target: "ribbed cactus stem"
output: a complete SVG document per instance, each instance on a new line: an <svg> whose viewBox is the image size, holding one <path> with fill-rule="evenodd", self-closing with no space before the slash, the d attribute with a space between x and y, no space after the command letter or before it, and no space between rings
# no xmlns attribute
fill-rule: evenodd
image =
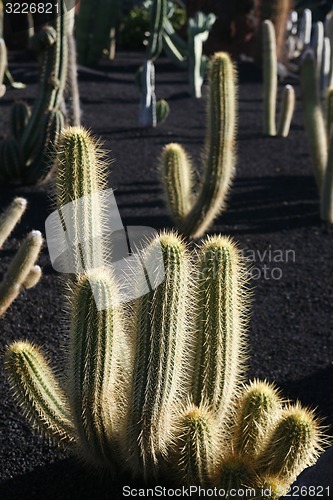
<svg viewBox="0 0 333 500"><path fill-rule="evenodd" d="M249 456L249 458L255 458L259 454L265 443L266 436L269 435L282 410L282 405L281 400L277 391L273 386L265 382L255 381L245 386L240 397L237 401L236 416L236 422L233 439L234 447L235 451L240 454Z"/></svg>
<svg viewBox="0 0 333 500"><path fill-rule="evenodd" d="M318 80L316 74L316 64L314 59L313 52L309 49L304 55L301 67L301 80L303 99L304 116L306 132L309 140L310 152L313 162L316 181L319 191L321 191L327 160L327 136L325 123L321 107L318 85Z"/></svg>
<svg viewBox="0 0 333 500"><path fill-rule="evenodd" d="M155 289L138 299L136 306L136 332L134 370L129 407L127 438L124 454L127 459L130 454L129 464L135 474L143 474L146 479L157 476L159 460L165 452L167 440L175 413L175 403L182 389L181 376L184 369L184 349L189 340L186 321L186 316L189 312L189 299L187 290L189 283L189 258L185 247L180 238L173 234L166 233L153 240L145 251L142 257L146 267L151 266L156 250L161 247L165 272L164 282Z"/></svg>
<svg viewBox="0 0 333 500"><path fill-rule="evenodd" d="M160 161L161 169L161 175L162 179L168 206L171 214L176 223L179 224L184 221L191 208L193 195L192 191L194 180L194 176L193 167L185 150L180 144L174 143L170 143L163 149Z"/></svg>
<svg viewBox="0 0 333 500"><path fill-rule="evenodd" d="M90 270L100 267L103 263L104 250L102 241L103 211L101 193L105 186L105 163L98 148L99 144L87 131L80 127L69 127L60 134L57 149L57 204L63 227L70 241L71 248L70 263L73 272L78 272L82 270ZM71 202L75 202L71 205L69 215L64 207ZM79 204L74 201L83 198Z"/></svg>
<svg viewBox="0 0 333 500"><path fill-rule="evenodd" d="M203 178L199 192L188 216L180 228L181 232L195 238L202 236L208 229L218 214L223 210L234 173L235 157L236 104L236 76L234 67L228 54L221 52L215 54L211 61L209 80L209 96Z"/></svg>
<svg viewBox="0 0 333 500"><path fill-rule="evenodd" d="M263 43L263 80L264 102L264 126L263 131L265 135L274 136L276 135L276 109L277 87L277 66L276 43L274 24L269 20L265 20L262 25Z"/></svg>
<svg viewBox="0 0 333 500"><path fill-rule="evenodd" d="M176 468L178 480L183 484L188 485L198 485L203 487L211 485L216 472L217 450L216 448L218 431L214 417L207 408L190 405L181 415L177 424L177 430L174 438L176 451L174 461Z"/></svg>
<svg viewBox="0 0 333 500"><path fill-rule="evenodd" d="M240 492L252 487L256 479L253 467L249 461L245 457L239 456L236 454L230 454L223 458L222 462L221 462L217 480L218 486L224 490L226 498L229 498L230 494L234 496L235 492ZM237 495L235 498L243 498Z"/></svg>
<svg viewBox="0 0 333 500"><path fill-rule="evenodd" d="M0 249L18 222L25 211L27 206L27 200L23 198L17 197L12 202L6 210L1 214L0 219Z"/></svg>
<svg viewBox="0 0 333 500"><path fill-rule="evenodd" d="M21 406L26 416L31 422L40 432L45 433L53 439L59 442L71 442L75 440L75 435L67 400L53 374L48 363L38 348L28 342L18 341L9 346L5 355L5 369L17 401Z"/></svg>
<svg viewBox="0 0 333 500"><path fill-rule="evenodd" d="M285 481L292 481L306 467L314 464L318 457L321 449L321 430L314 416L313 412L303 408L297 404L286 408L280 418L265 447L259 460L260 466L260 470L267 473L278 477Z"/></svg>
<svg viewBox="0 0 333 500"><path fill-rule="evenodd" d="M278 126L277 135L283 137L287 137L289 134L290 127L295 107L295 92L293 86L289 85L286 85L283 90L281 108Z"/></svg>
<svg viewBox="0 0 333 500"><path fill-rule="evenodd" d="M11 120L12 132L15 138L19 141L21 140L24 130L28 122L29 118L31 114L31 111L29 107L25 102L21 101L16 101L12 107L11 112Z"/></svg>
<svg viewBox="0 0 333 500"><path fill-rule="evenodd" d="M166 12L167 4L166 0L153 0L151 8L150 35L146 49L147 59L154 61L158 56L161 52L163 45L163 23L166 16Z"/></svg>
<svg viewBox="0 0 333 500"><path fill-rule="evenodd" d="M156 120L157 124L160 124L164 122L167 118L170 112L170 107L168 103L165 99L161 99L156 102Z"/></svg>
<svg viewBox="0 0 333 500"><path fill-rule="evenodd" d="M242 380L242 373L245 351L245 325L247 305L244 299L244 275L242 262L238 249L230 239L220 236L215 236L206 240L200 248L198 268L198 296L196 306L197 316L195 350L197 356L194 363L193 397L196 404L205 403L213 410L220 422L224 419L236 390Z"/></svg>
<svg viewBox="0 0 333 500"><path fill-rule="evenodd" d="M18 295L31 270L35 263L41 248L43 240L40 231L31 231L25 239L14 257L0 286L0 316L3 315L8 308Z"/></svg>
<svg viewBox="0 0 333 500"><path fill-rule="evenodd" d="M114 460L115 438L117 429L115 405L119 375L118 362L123 343L123 330L122 315L119 306L115 306L119 293L113 276L104 270L90 272L80 276L73 289L72 298L69 359L70 365L68 374L70 394L70 404L74 422L77 432L81 455L86 461L99 466L107 466L111 468Z"/></svg>

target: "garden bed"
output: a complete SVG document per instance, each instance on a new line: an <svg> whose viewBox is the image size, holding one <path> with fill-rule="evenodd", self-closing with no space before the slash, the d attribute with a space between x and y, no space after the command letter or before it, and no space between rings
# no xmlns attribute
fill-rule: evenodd
<svg viewBox="0 0 333 500"><path fill-rule="evenodd" d="M326 425L333 424L333 316L332 312L333 284L333 228L319 220L319 202L303 125L299 86L296 85L297 107L288 139L262 137L262 87L254 70L247 65L240 68L237 174L230 194L227 211L219 217L211 231L230 235L235 238L253 266L253 303L250 326L249 378L259 377L276 382L283 390L284 396L317 408ZM178 141L185 146L194 160L198 160L202 151L205 127L205 99L196 100L188 95L187 76L161 57L156 64L156 94L169 102L171 110L167 121L154 130L138 128L138 110L139 96L134 79L136 70L142 59L142 54L119 52L113 64L103 63L97 70L81 69L79 73L83 124L101 137L115 162L110 165L109 184L114 190L124 225L147 225L156 229L171 228L172 224L164 204L158 174L158 157L164 144ZM122 485L131 483L126 476L111 483L105 479L98 481L97 476L54 446L35 434L21 415L19 407L14 403L1 364L0 371L1 396L0 415L0 499L28 499L121 498ZM44 275L37 287L19 296L1 321L0 350L16 339L26 339L44 347L56 365L61 358L66 337L64 288L62 279L52 268L45 247L40 260ZM0 208L4 208L16 194L28 198L29 207L21 222L1 252L0 273L4 272L21 238L30 229L44 230L45 219L52 210L52 186L4 188L0 189ZM1 102L0 133L9 129L9 106L18 98L32 101L37 89L36 80L37 64L14 58L11 68L15 77L28 83L27 89L19 91L8 90Z"/></svg>

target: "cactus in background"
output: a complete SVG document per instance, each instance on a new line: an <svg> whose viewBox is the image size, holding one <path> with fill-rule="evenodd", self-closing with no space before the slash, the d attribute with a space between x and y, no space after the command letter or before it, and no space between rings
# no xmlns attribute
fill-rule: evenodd
<svg viewBox="0 0 333 500"><path fill-rule="evenodd" d="M318 74L318 79L321 72L322 60L324 44L324 27L323 23L319 21L319 22L315 23L312 29L312 38L311 45L313 49L315 57L316 63L316 70Z"/></svg>
<svg viewBox="0 0 333 500"><path fill-rule="evenodd" d="M151 5L150 20L150 34L146 50L146 59L142 68L139 72L140 78L140 99L139 124L144 127L156 127L158 123L158 119L164 122L169 112L169 107L165 101L159 101L158 112L155 91L155 71L154 62L162 51L163 45L162 39L163 31L163 23L166 16L167 0L153 0Z"/></svg>
<svg viewBox="0 0 333 500"><path fill-rule="evenodd" d="M31 288L38 282L41 276L41 268L35 264L42 245L42 239L40 231L33 231L28 234L11 262L3 279L0 285L0 317L3 315L11 304L17 297L23 288ZM0 221L0 249L20 219L27 206L27 201L23 198L15 198L7 209L1 214Z"/></svg>
<svg viewBox="0 0 333 500"><path fill-rule="evenodd" d="M211 13L207 15L201 12L197 12L194 18L190 18L188 22L187 35L187 43L177 35L169 19L165 18L164 22L163 41L163 48L166 53L174 63L182 67L188 67L191 92L197 98L201 98L201 90L208 64L208 59L203 54L203 44L208 38L211 29L217 17Z"/></svg>
<svg viewBox="0 0 333 500"><path fill-rule="evenodd" d="M95 0L81 0L79 11L76 17L75 26L75 36L77 44L77 52L79 64L92 66L97 65L102 55L104 49L107 49L109 45L110 33L111 29L114 29L118 21L120 7L119 0Z"/></svg>
<svg viewBox="0 0 333 500"><path fill-rule="evenodd" d="M169 206L172 207L172 214L181 232L194 238L201 237L224 207L225 201L234 172L234 160L236 117L236 81L235 70L228 54L224 53L217 53L212 57L209 78L209 95L203 179L198 192L194 195L186 186L191 186L193 175L193 168L187 159L185 163L186 155L179 146L170 145L163 151L161 161L161 175ZM185 214L183 207L190 207L190 211L186 208ZM168 151L172 151L172 155L167 155ZM188 171L189 179L185 180Z"/></svg>
<svg viewBox="0 0 333 500"><path fill-rule="evenodd" d="M265 20L262 25L263 41L263 76L264 98L264 117L263 134L270 136L274 136L278 135L282 137L288 137L290 126L295 106L295 95L293 87L290 85L285 86L283 91L281 109L277 134L276 127L276 113L277 85L278 81L277 66L276 43L274 25L270 20Z"/></svg>
<svg viewBox="0 0 333 500"><path fill-rule="evenodd" d="M31 112L27 106L22 104L15 104L12 114L12 128L15 139L5 139L1 145L1 164L0 179L2 183L14 183L33 184L42 182L48 179L54 165L50 159L60 131L64 124L63 117L60 109L63 99L63 94L66 82L68 57L68 42L67 37L70 14L67 12L65 0L60 0L59 5L59 14L42 30L35 35L31 43L40 52L41 62L41 71L39 92Z"/></svg>
<svg viewBox="0 0 333 500"><path fill-rule="evenodd" d="M163 476L183 484L216 485L226 488L252 486L258 489L264 484L287 487L298 472L315 461L322 443L322 431L312 413L298 406L283 408L276 390L262 381L240 388L242 363L246 348L245 322L247 307L246 272L242 262L241 253L230 239L219 236L204 241L198 252L190 253L185 243L175 233L164 233L152 239L140 253L144 269L151 267L158 273L153 257L156 248L161 249L165 278L158 287L152 282L149 292L135 300L129 308L119 305L119 287L111 271L104 268L88 270L77 276L71 288L70 326L67 383L62 390L39 349L26 342L17 342L8 347L5 357L6 371L17 399L34 425L54 439L68 445L70 450L92 465L112 471L116 466L146 480ZM74 189L74 198L83 190L83 196L93 197L95 183L94 144L87 149L93 162L87 162L80 148L73 149L73 143L77 144L78 130L67 132L67 141L60 145L58 155L86 163L73 174L85 171L92 163L94 172L86 172L79 189ZM57 188L65 192L57 194L60 204L69 197L72 183ZM93 207L85 216L96 223ZM139 275L137 286L141 289L143 276Z"/></svg>
<svg viewBox="0 0 333 500"><path fill-rule="evenodd" d="M81 116L80 103L77 72L78 74L77 63L77 57L76 42L74 36L74 8L70 12L69 25L67 37L68 53L68 63L67 86L65 90L65 96L68 106L67 122L69 126L80 126Z"/></svg>
<svg viewBox="0 0 333 500"><path fill-rule="evenodd" d="M280 59L282 48L284 42L287 22L288 16L291 10L292 4L292 0L255 0L255 7L256 17L259 19L259 23L263 23L265 20L269 20L273 23L276 35L276 42L277 58Z"/></svg>

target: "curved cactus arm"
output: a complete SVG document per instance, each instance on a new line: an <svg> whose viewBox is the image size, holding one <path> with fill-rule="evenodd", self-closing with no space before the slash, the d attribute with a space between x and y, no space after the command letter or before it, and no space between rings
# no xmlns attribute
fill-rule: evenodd
<svg viewBox="0 0 333 500"><path fill-rule="evenodd" d="M199 251L198 264L198 295L195 308L197 312L195 348L196 356L194 363L193 392L193 399L196 404L205 403L211 408L219 422L223 422L230 409L231 402L241 382L246 348L246 341L245 332L247 304L244 298L244 269L240 254L235 244L228 238L220 236L214 236L203 243Z"/></svg>
<svg viewBox="0 0 333 500"><path fill-rule="evenodd" d="M278 125L277 131L277 135L281 137L287 137L289 134L290 127L295 107L295 92L293 86L289 85L286 85L283 90L281 107Z"/></svg>
<svg viewBox="0 0 333 500"><path fill-rule="evenodd" d="M263 132L265 135L274 136L276 135L276 109L277 87L277 66L276 43L274 24L269 20L265 20L262 25L263 41L263 76L264 98L264 123Z"/></svg>
<svg viewBox="0 0 333 500"><path fill-rule="evenodd" d="M20 247L13 259L0 286L0 316L2 316L21 291L22 287L35 263L40 251L43 241L40 231L31 231L27 236Z"/></svg>
<svg viewBox="0 0 333 500"><path fill-rule="evenodd" d="M163 148L160 160L160 173L165 194L170 213L177 224L182 223L190 211L193 201L193 196L192 192L194 181L194 170L189 158L185 150L180 144L175 143L171 143Z"/></svg>
<svg viewBox="0 0 333 500"><path fill-rule="evenodd" d="M141 94L140 101L139 120L139 124L144 127L157 127L156 106L155 83L155 71L154 64L152 60L147 60L143 65L141 75Z"/></svg>
<svg viewBox="0 0 333 500"><path fill-rule="evenodd" d="M22 285L25 289L29 289L33 287L39 282L42 275L42 271L39 265L34 265L31 269L25 280L23 281Z"/></svg>
<svg viewBox="0 0 333 500"><path fill-rule="evenodd" d="M216 476L219 436L218 430L214 416L205 406L198 407L190 403L181 413L178 420L174 431L173 440L174 444L169 461L174 466L176 477L181 484L190 485L198 485L202 487L206 487L212 484Z"/></svg>
<svg viewBox="0 0 333 500"><path fill-rule="evenodd" d="M22 89L26 88L26 84L23 84L25 83L15 81L8 67L5 70L5 75L4 80L7 85L14 89Z"/></svg>
<svg viewBox="0 0 333 500"><path fill-rule="evenodd" d="M224 208L228 191L234 174L235 152L236 108L236 76L234 67L228 54L221 52L214 55L211 62L209 81L209 94L204 165L204 172L200 190L188 216L180 228L180 232L195 238L202 236L207 230L215 218Z"/></svg>
<svg viewBox="0 0 333 500"><path fill-rule="evenodd" d="M192 94L197 98L201 98L201 89L204 79L205 74L201 72L206 68L202 65L203 49L203 43L207 40L211 29L216 20L216 16L213 13L206 15L201 12L197 12L194 18L189 18L188 29L189 61L189 77Z"/></svg>
<svg viewBox="0 0 333 500"><path fill-rule="evenodd" d="M28 342L18 341L9 346L5 355L5 369L13 391L26 416L39 431L46 434L59 443L74 443L75 439L75 433L73 424L69 409L67 400L53 374L48 363L38 348Z"/></svg>
<svg viewBox="0 0 333 500"><path fill-rule="evenodd" d="M186 316L189 312L189 303L188 288L190 277L190 261L184 244L175 234L167 233L155 238L142 253L142 261L146 269L151 269L154 274L151 291L138 299L135 305L135 325L133 329L136 333L134 352L134 371L128 408L127 431L123 449L124 457L128 459L129 466L135 475L142 475L147 479L158 475L160 460L166 452L166 444L169 438L178 400L183 390L182 377L186 369L185 348L189 341L190 332L186 322ZM156 267L156 254L162 252L165 274L163 282L156 288L154 279L159 280L160 266Z"/></svg>
<svg viewBox="0 0 333 500"><path fill-rule="evenodd" d="M117 460L116 447L117 419L119 412L117 405L124 392L119 386L120 373L119 368L119 361L124 343L122 313L119 305L119 293L114 278L104 269L81 275L72 290L72 318L70 331L69 368L69 394L71 411L77 432L80 453L85 460L97 466L103 466L111 468Z"/></svg>
<svg viewBox="0 0 333 500"><path fill-rule="evenodd" d="M274 386L265 382L255 381L246 385L242 390L240 395L237 399L237 405L235 413L235 423L233 431L233 447L236 452L242 455L246 455L251 459L255 459L262 450L265 445L265 441L270 434L280 416L282 409L282 401L278 392Z"/></svg>
<svg viewBox="0 0 333 500"><path fill-rule="evenodd" d="M305 127L308 137L310 153L313 163L315 176L319 192L321 192L327 161L327 152L328 148L326 128L320 100L317 75L316 74L316 64L312 50L308 49L304 55L301 67L301 81L303 104Z"/></svg>
<svg viewBox="0 0 333 500"><path fill-rule="evenodd" d="M292 482L296 477L304 468L314 464L318 458L324 444L323 431L315 417L313 412L302 407L298 404L285 408L268 440L264 449L258 459L259 471L263 474L273 475L280 478L286 482Z"/></svg>
<svg viewBox="0 0 333 500"><path fill-rule="evenodd" d="M23 198L17 197L12 202L6 210L1 214L0 219L0 248L1 248L16 225L25 211L27 207L27 200Z"/></svg>
<svg viewBox="0 0 333 500"><path fill-rule="evenodd" d="M187 56L185 56L183 52L179 50L177 46L174 42L173 40L167 33L163 32L163 49L166 55L170 58L172 62L182 68L187 68L188 60Z"/></svg>

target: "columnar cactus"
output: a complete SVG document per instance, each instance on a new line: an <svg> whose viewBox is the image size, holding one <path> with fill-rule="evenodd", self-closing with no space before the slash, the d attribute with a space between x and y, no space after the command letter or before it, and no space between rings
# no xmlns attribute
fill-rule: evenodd
<svg viewBox="0 0 333 500"><path fill-rule="evenodd" d="M4 314L12 303L23 289L27 289L33 287L39 280L41 276L41 270L39 266L35 264L42 245L42 237L40 231L31 231L24 240L10 264L0 285L0 317ZM10 205L0 217L0 248L2 246L20 219L27 206L27 201L23 198L15 198Z"/></svg>
<svg viewBox="0 0 333 500"><path fill-rule="evenodd" d="M284 88L280 115L277 133L276 128L276 110L277 88L278 78L277 67L276 43L274 25L270 20L265 20L262 25L263 41L263 76L264 98L264 117L263 134L270 136L274 136L278 135L282 137L287 137L289 133L290 125L294 110L295 104L294 88L290 84Z"/></svg>
<svg viewBox="0 0 333 500"><path fill-rule="evenodd" d="M235 154L236 100L236 77L234 67L227 53L217 53L212 57L209 78L209 92L203 178L198 192L194 194L191 189L192 179L194 175L193 169L182 146L169 144L163 151L161 157L161 175L168 204L171 208L172 214L181 232L194 238L198 238L204 234L225 205L225 201L234 172Z"/></svg>
<svg viewBox="0 0 333 500"><path fill-rule="evenodd" d="M152 279L149 293L138 298L127 308L119 300L120 290L111 269L95 268L78 274L71 288L70 334L67 358L69 362L65 386L61 387L39 348L21 340L8 347L5 357L5 367L16 397L33 425L56 441L60 441L86 462L109 471L124 470L147 481L154 477L172 479L179 484L205 486L217 485L227 489L253 487L260 493L262 485L273 485L277 499L303 468L315 461L321 446L322 431L312 413L297 405L284 407L275 389L266 383L256 381L243 387L242 361L246 352L246 318L247 306L244 269L240 252L230 239L218 235L207 240L192 254L180 237L173 233L164 233L153 238L140 252L141 262L145 269L154 267L156 275L161 271L152 258L157 248L161 250L165 279L158 287ZM81 157L72 149L70 139L61 154L74 154L78 163ZM85 217L92 219L96 212L87 210ZM76 142L78 130L68 132ZM90 183L84 196L92 193ZM141 291L141 282L139 277L137 285Z"/></svg>
<svg viewBox="0 0 333 500"><path fill-rule="evenodd" d="M66 83L68 56L68 23L70 15L67 11L65 0L60 0L59 5L59 14L42 30L35 35L32 41L33 45L40 54L41 62L41 71L39 91L31 113L29 107L21 103L15 105L12 114L12 128L15 139L8 138L1 142L1 160L0 183L14 183L33 184L41 182L49 178L53 165L50 159L60 131L64 124L64 120L60 108L63 101L63 94Z"/></svg>

